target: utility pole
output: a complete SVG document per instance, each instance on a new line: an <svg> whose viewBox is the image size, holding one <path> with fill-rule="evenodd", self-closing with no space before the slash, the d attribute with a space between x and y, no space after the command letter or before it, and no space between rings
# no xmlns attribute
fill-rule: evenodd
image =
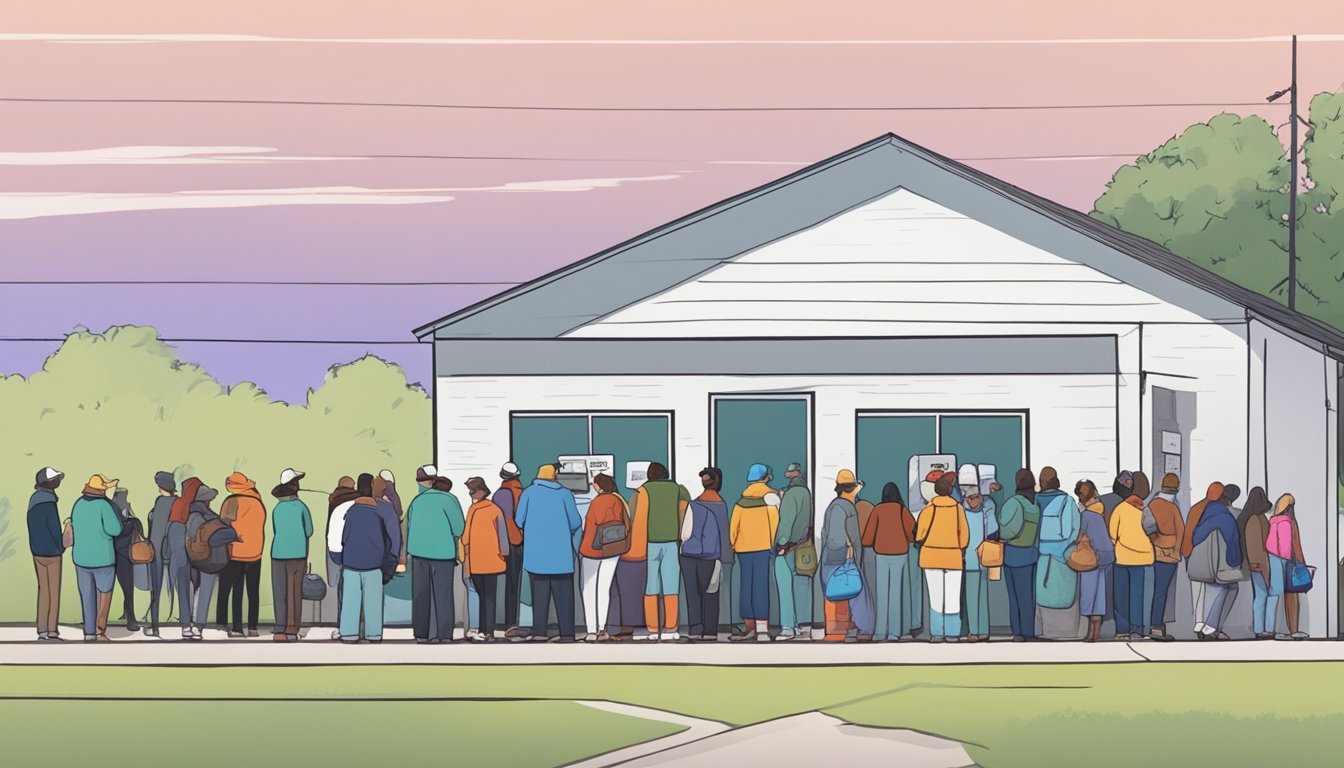
<svg viewBox="0 0 1344 768"><path fill-rule="evenodd" d="M1289 259L1287 283L1289 308L1295 311L1295 303L1297 284L1296 234L1298 221L1297 206L1298 180L1298 155L1299 151L1298 134L1300 117L1298 113L1297 60L1297 35L1292 35L1291 64L1291 82L1289 88L1277 92L1266 99L1272 103L1280 98L1286 93L1290 95L1290 151L1289 155L1290 171L1289 212L1286 216L1289 228L1288 243L1288 255Z"/></svg>

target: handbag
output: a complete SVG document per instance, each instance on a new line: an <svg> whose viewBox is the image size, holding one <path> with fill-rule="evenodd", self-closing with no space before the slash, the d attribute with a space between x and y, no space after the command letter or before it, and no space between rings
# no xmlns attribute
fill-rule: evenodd
<svg viewBox="0 0 1344 768"><path fill-rule="evenodd" d="M1097 555L1086 534L1081 534L1075 546L1069 555L1066 562L1070 569L1080 573L1094 571L1098 566L1098 560Z"/></svg>
<svg viewBox="0 0 1344 768"><path fill-rule="evenodd" d="M1289 560L1286 565L1286 575L1284 587L1285 592L1299 594L1309 592L1313 586L1314 576L1316 568L1309 566L1302 562L1294 560Z"/></svg>
<svg viewBox="0 0 1344 768"><path fill-rule="evenodd" d="M615 494L622 504L624 511L622 520L600 524L595 527L591 548L602 553L603 558L622 555L627 553L631 547L629 522L630 518L628 506L625 501L619 494Z"/></svg>
<svg viewBox="0 0 1344 768"><path fill-rule="evenodd" d="M132 541L129 552L131 563L138 565L148 564L154 561L155 557L155 550L151 542L144 538L141 532L140 526L136 525L133 530Z"/></svg>
<svg viewBox="0 0 1344 768"><path fill-rule="evenodd" d="M302 582L302 596L303 600L314 601L322 601L327 596L327 585L325 580L320 576L312 572L311 564L309 564L307 571Z"/></svg>
<svg viewBox="0 0 1344 768"><path fill-rule="evenodd" d="M73 547L74 543L74 532L71 518L67 518L64 523L62 534L62 545L64 549L69 549Z"/></svg>
<svg viewBox="0 0 1344 768"><path fill-rule="evenodd" d="M1004 544L1000 541L983 540L976 548L976 554L982 568L996 568L1003 566Z"/></svg>
<svg viewBox="0 0 1344 768"><path fill-rule="evenodd" d="M794 548L793 553L795 569L796 573L801 576L811 577L815 575L818 567L817 553L811 530L809 529L808 537Z"/></svg>
<svg viewBox="0 0 1344 768"><path fill-rule="evenodd" d="M831 575L825 586L825 598L832 602L842 602L854 599L862 593L862 579L858 568L852 558L847 560L836 569Z"/></svg>

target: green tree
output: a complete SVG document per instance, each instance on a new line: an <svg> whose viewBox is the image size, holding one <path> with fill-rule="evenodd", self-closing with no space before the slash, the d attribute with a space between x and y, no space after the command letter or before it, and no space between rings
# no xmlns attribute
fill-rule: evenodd
<svg viewBox="0 0 1344 768"><path fill-rule="evenodd" d="M1247 288L1286 302L1289 166L1283 140L1269 123L1260 117L1220 114L1207 122L1194 125L1150 153L1119 169L1095 205L1092 216L1154 242ZM1298 205L1298 310L1344 328L1344 257L1340 254L1344 225L1339 194L1344 191L1344 93L1324 93L1312 99L1310 126L1302 146L1306 173L1300 183Z"/></svg>

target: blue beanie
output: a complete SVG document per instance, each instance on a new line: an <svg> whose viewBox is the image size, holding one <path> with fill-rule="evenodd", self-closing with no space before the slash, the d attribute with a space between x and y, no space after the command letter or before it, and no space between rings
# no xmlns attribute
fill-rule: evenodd
<svg viewBox="0 0 1344 768"><path fill-rule="evenodd" d="M747 482L757 482L762 481L772 474L769 466L764 464L753 464L750 468L748 472Z"/></svg>

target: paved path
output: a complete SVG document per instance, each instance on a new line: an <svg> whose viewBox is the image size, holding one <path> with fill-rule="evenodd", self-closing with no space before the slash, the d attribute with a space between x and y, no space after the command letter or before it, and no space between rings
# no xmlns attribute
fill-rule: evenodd
<svg viewBox="0 0 1344 768"><path fill-rule="evenodd" d="M409 630L391 630L382 644L347 645L331 641L329 628L312 629L303 643L275 644L269 636L248 640L228 640L223 633L207 630L205 643L181 642L176 629L165 629L161 640L110 629L113 643L37 642L31 627L0 627L0 664L187 665L213 666L252 665L447 664L499 665L678 664L746 666L905 665L949 665L1015 663L1132 663L1178 661L1344 661L1344 642L1322 641L1299 642L1047 643L928 644L919 642L888 644L763 643L672 644L635 642L591 644L520 643L421 645L411 642ZM68 638L81 638L78 628L67 628L61 633Z"/></svg>
<svg viewBox="0 0 1344 768"><path fill-rule="evenodd" d="M731 730L731 726L717 721L694 718L661 710L604 701L575 700L574 703L616 714L663 722L684 727L682 732L569 764L568 768L603 768L626 763L659 753L682 748L712 736Z"/></svg>

